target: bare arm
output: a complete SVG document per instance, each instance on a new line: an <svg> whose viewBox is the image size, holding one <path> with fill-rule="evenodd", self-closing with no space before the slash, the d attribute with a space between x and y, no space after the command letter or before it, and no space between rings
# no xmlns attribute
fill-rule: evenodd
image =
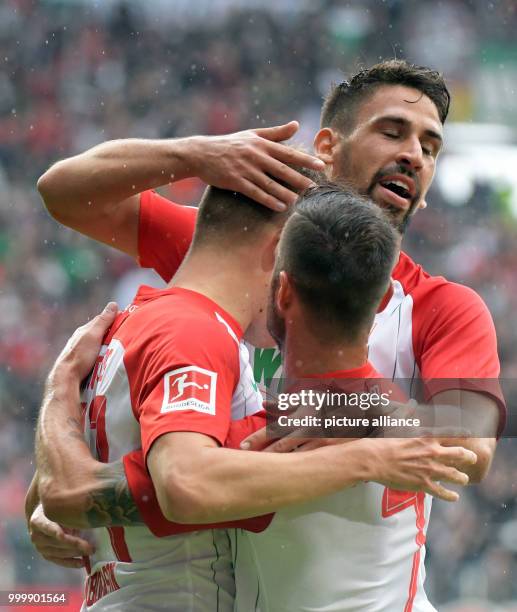
<svg viewBox="0 0 517 612"><path fill-rule="evenodd" d="M468 482L464 467L476 461L476 455L461 448L446 448L432 439L366 439L304 453L280 454L236 451L217 447L213 439L201 434L181 432L162 435L154 444L149 454L148 465L163 514L170 520L182 523L210 523L250 517L273 511L285 506L320 497L365 480L373 480L393 487L400 483L403 489L422 490L446 500L455 501L458 496L437 483L438 480L464 485ZM59 382L48 390L43 406L38 429L38 463L41 474L40 489L45 514L53 520L71 527L86 527L139 524L141 521L120 463L102 464L93 459L83 439L79 419L79 379L72 369L59 366Z"/></svg>
<svg viewBox="0 0 517 612"><path fill-rule="evenodd" d="M472 484L479 483L488 473L496 448L496 435L499 418L499 412L495 401L488 396L481 393L461 390L448 390L436 394L432 399L432 403L441 410L447 410L447 406L458 407L460 411L461 426L472 432L474 436L467 438L454 438L443 442L454 446L459 445L476 453L478 458L476 463L465 470Z"/></svg>
<svg viewBox="0 0 517 612"><path fill-rule="evenodd" d="M45 514L50 519L68 527L91 527L140 524L140 518L128 487L122 461L107 464L96 461L92 456L83 436L80 409L80 382L86 376L98 353L103 335L115 318L116 309L111 311L106 310L76 332L62 352L48 378L36 434L36 454L38 469L38 489Z"/></svg>
<svg viewBox="0 0 517 612"><path fill-rule="evenodd" d="M328 448L304 454L292 454L288 455L244 452L218 447L215 441L202 434L183 432L162 435L154 444L148 456L148 468L155 487L162 512L170 520L183 523L217 522L251 517L271 512L285 506L316 498L368 479L369 470L368 461L364 456L365 449L355 444L341 452Z"/></svg>
<svg viewBox="0 0 517 612"><path fill-rule="evenodd" d="M44 559L62 567L71 568L82 568L85 564L84 557L94 553L94 549L90 543L73 530L66 529L57 523L50 521L45 515L42 506L39 501L38 484L38 473L36 470L25 499L25 513L29 535L34 546Z"/></svg>
<svg viewBox="0 0 517 612"><path fill-rule="evenodd" d="M432 399L432 404L416 404L411 410L411 416L419 419L422 428L428 436L434 431L437 439L443 446L459 446L472 451L477 455L476 463L465 466L463 471L468 475L470 484L479 483L488 473L496 449L496 435L499 418L499 412L495 401L483 393L461 390L448 390L436 394ZM240 446L245 449L256 450L266 449L271 452L288 453L294 450L305 451L324 446L350 442L349 438L314 438L302 438L300 434L284 437L272 443L267 436L266 428L262 428L246 438ZM448 429L470 432L470 437L464 437L457 433L454 437L444 438L441 432ZM414 432L415 437L421 435L418 428ZM400 484L393 488L403 488ZM405 416L401 413L394 416Z"/></svg>
<svg viewBox="0 0 517 612"><path fill-rule="evenodd" d="M462 466L476 462L476 454L461 448L447 448L432 439L368 439L298 454L249 453L216 447L212 439L202 434L176 432L161 436L152 447L147 461L164 516L172 520L185 523L207 523L253 516L330 493L364 480L373 480L390 486L401 481L405 489L423 490L447 500L455 501L458 495L438 484L436 480L464 484L468 482ZM103 334L114 320L115 312L106 310L88 324L78 329L61 354L49 376L37 430L38 487L45 514L51 519L69 527L88 527L106 525L129 525L137 523L139 518L120 463L104 464L94 460L83 438L80 417L79 386L96 358Z"/></svg>
<svg viewBox="0 0 517 612"><path fill-rule="evenodd" d="M476 462L475 454L462 448L447 448L431 438L401 440L397 439L363 439L344 444L329 446L304 453L279 454L275 453L245 452L217 447L215 441L205 435L185 432L174 432L162 436L152 445L147 462L162 512L170 520L183 523L207 523L233 520L268 513L289 505L311 500L367 480L375 481L388 486L401 482L406 490L422 490L449 501L455 501L459 496L434 481L439 480L465 485L469 479L462 471L464 465Z"/></svg>
<svg viewBox="0 0 517 612"><path fill-rule="evenodd" d="M79 155L57 162L41 176L38 182L38 189L50 214L60 222L86 235L134 256L138 254L138 237L139 193L191 176L197 176L207 183L226 189L238 191L271 208L278 209L295 201L296 194L275 181L279 178L297 191L309 187L311 181L285 165L290 164L321 170L325 167L320 160L280 143L293 135L299 129L296 121L282 126L245 131L230 135L211 137L201 136L172 140L155 140L129 139L105 142Z"/></svg>
<svg viewBox="0 0 517 612"><path fill-rule="evenodd" d="M36 471L31 482L25 498L25 516L28 524L34 511L39 503L38 482L38 472Z"/></svg>

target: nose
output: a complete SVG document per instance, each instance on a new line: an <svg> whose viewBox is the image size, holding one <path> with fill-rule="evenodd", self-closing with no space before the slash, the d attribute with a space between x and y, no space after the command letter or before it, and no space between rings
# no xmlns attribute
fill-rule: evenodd
<svg viewBox="0 0 517 612"><path fill-rule="evenodd" d="M397 156L397 162L403 165L407 166L416 171L421 169L423 165L423 153L421 144L419 138L415 136L416 137L409 137L404 140L403 145Z"/></svg>

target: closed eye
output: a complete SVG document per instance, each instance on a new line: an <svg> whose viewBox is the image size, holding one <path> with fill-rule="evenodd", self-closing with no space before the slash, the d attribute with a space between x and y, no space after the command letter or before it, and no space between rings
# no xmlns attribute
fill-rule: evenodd
<svg viewBox="0 0 517 612"><path fill-rule="evenodd" d="M389 138L393 139L397 139L399 136L399 134L395 132L383 132L383 135Z"/></svg>

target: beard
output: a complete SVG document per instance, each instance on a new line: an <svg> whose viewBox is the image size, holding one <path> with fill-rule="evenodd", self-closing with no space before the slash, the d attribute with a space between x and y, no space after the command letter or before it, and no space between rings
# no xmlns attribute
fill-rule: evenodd
<svg viewBox="0 0 517 612"><path fill-rule="evenodd" d="M379 170L372 179L365 194L377 204L384 211L390 222L400 235L404 235L408 227L415 210L421 198L421 191L419 179L416 174L405 165L394 163ZM407 176L412 179L415 185L415 195L411 198L409 207L405 211L391 205L380 205L373 199L372 194L375 188L384 178L394 174L399 174Z"/></svg>
<svg viewBox="0 0 517 612"><path fill-rule="evenodd" d="M275 271L271 280L270 290L267 308L267 328L271 336L277 344L279 349L281 350L285 339L286 328L284 319L280 315L276 306L276 296L279 283L279 273Z"/></svg>
<svg viewBox="0 0 517 612"><path fill-rule="evenodd" d="M402 164L394 163L379 170L372 178L369 185L365 188L361 187L354 183L352 166L350 162L350 156L344 147L341 152L339 163L339 175L334 177L335 180L356 190L359 194L367 197L373 201L385 214L390 223L401 236L404 234L408 227L414 212L417 207L421 197L421 189L419 180L416 174L406 166ZM409 208L406 210L402 210L394 206L377 202L373 197L373 192L377 184L385 177L395 174L401 174L409 177L415 182L415 196L411 199Z"/></svg>

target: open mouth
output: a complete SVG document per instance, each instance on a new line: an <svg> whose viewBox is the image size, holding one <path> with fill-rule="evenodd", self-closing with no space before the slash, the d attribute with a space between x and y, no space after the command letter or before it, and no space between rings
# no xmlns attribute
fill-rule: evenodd
<svg viewBox="0 0 517 612"><path fill-rule="evenodd" d="M400 181L396 180L388 180L386 181L380 181L381 186L390 191L394 193L398 196L406 200L411 200L411 193L407 188L405 184Z"/></svg>

